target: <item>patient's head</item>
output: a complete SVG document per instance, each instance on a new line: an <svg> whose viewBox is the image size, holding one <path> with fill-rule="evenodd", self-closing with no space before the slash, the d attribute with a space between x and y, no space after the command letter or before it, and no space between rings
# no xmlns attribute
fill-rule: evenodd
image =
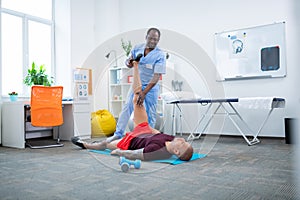
<svg viewBox="0 0 300 200"><path fill-rule="evenodd" d="M188 161L192 158L193 154L193 148L188 142L188 146L182 153L179 157L179 159L184 161Z"/></svg>
<svg viewBox="0 0 300 200"><path fill-rule="evenodd" d="M187 142L186 142L184 138L174 138L174 140L170 143L171 153L172 153L178 156L180 160L187 161L189 161L191 158L193 154L193 147Z"/></svg>

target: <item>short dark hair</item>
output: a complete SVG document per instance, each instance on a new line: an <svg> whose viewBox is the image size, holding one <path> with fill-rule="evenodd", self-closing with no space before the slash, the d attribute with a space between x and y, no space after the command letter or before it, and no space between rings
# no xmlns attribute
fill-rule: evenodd
<svg viewBox="0 0 300 200"><path fill-rule="evenodd" d="M193 148L190 144L189 146L179 157L179 159L184 161L188 161L192 158L193 152Z"/></svg>
<svg viewBox="0 0 300 200"><path fill-rule="evenodd" d="M149 28L147 31L147 36L150 32L151 31L156 31L158 34L160 39L161 34L159 29L152 27L153 28Z"/></svg>

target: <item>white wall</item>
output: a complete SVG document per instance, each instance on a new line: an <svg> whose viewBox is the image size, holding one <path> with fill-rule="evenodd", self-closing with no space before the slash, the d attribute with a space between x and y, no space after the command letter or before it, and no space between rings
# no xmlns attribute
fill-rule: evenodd
<svg viewBox="0 0 300 200"><path fill-rule="evenodd" d="M71 3L71 64L72 68L80 67L90 53L94 50L95 46L95 38L97 34L95 31L95 23L94 19L95 15L95 7L94 9L95 0L84 0L86 1L78 0L72 0Z"/></svg>
<svg viewBox="0 0 300 200"><path fill-rule="evenodd" d="M188 1L172 0L161 1L157 0L151 1L150 5L142 3L136 0L120 2L120 19L122 19L121 30L124 31L145 27L155 26L160 28L173 30L185 35L193 40L201 46L213 60L214 51L213 46L214 42L213 39L214 33L234 29L243 28L283 21L286 21L287 35L287 50L290 54L290 45L293 45L294 19L292 18L290 1L280 0L275 1L271 0L239 1L233 0L225 1L215 0L211 1L197 0ZM293 81L298 76L296 72L297 67L289 53L287 59L288 65L288 73L287 78L279 79L248 80L224 82L219 84L224 84L226 95L230 97L259 96L281 96L287 98L286 114L281 111L276 111L270 120L274 123L269 123L264 131L264 135L278 135L283 136L283 122L278 116L286 115L289 116L297 116L293 109L297 99L294 98L292 89ZM249 113L245 118L255 124L253 129L258 128L258 124L262 119L261 114L257 113ZM134 12L129 8L134 8ZM162 41L164 36L162 32ZM190 84L198 84L196 82Z"/></svg>
<svg viewBox="0 0 300 200"><path fill-rule="evenodd" d="M119 0L96 0L95 3L95 19L94 17L95 23L95 34L96 44L100 44L110 39L114 36L120 33L120 28L119 7Z"/></svg>
<svg viewBox="0 0 300 200"><path fill-rule="evenodd" d="M69 97L73 96L73 83L72 70L75 68L82 67L83 63L90 53L96 48L95 37L96 37L94 24L95 10L94 8L95 0L56 0L55 3L55 12L56 34L55 38L56 42L56 68L57 66L56 74L57 84L60 84L64 86L64 96Z"/></svg>
<svg viewBox="0 0 300 200"><path fill-rule="evenodd" d="M71 72L71 27L70 20L71 22L70 7L70 0L55 1L55 25L56 23L55 29L56 59L56 71L55 73L57 85L61 85L64 86L64 97L69 96L68 97L72 96L72 86L71 77L72 79Z"/></svg>
<svg viewBox="0 0 300 200"><path fill-rule="evenodd" d="M298 116L298 112L294 108L299 105L299 95L295 95L296 91L297 77L299 73L297 57L297 52L293 50L297 47L295 41L297 37L295 30L296 25L295 10L292 0L262 0L244 1L230 0L226 1L216 0L192 0L188 1L178 0L155 0L151 1L131 0L124 1L118 0L87 0L71 0L71 10L71 68L88 63L88 59L95 49L106 44L107 51L114 46L105 43L112 38L130 31L144 29L154 26L164 30L168 30L176 32L189 38L204 49L209 57L213 60L214 50L214 43L213 39L214 33L234 29L244 28L284 21L286 22L287 60L287 78L246 80L222 82L225 89L225 94L229 97L260 96L280 96L286 98L286 109L276 111L263 131L262 135L277 136L284 136L284 129L282 117L294 117ZM254 125L255 130L258 126L262 113L255 113L244 110L246 118ZM108 102L102 102L96 105L94 109L104 109ZM161 43L163 45L168 36L162 32ZM189 85L197 85L196 81L190 80ZM179 70L188 67L180 65L176 68ZM181 41L174 40L174 46ZM103 59L101 54L98 59ZM231 127L228 127L228 131L231 131ZM96 67L107 67L105 65ZM103 50L103 56L106 51ZM102 98L107 100L107 97ZM96 93L93 95L100 95Z"/></svg>

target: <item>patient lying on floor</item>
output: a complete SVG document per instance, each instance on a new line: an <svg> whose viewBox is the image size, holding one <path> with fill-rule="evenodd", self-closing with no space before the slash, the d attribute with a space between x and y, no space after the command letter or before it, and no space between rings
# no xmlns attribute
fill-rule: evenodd
<svg viewBox="0 0 300 200"><path fill-rule="evenodd" d="M135 126L133 131L128 133L121 139L113 141L109 143L105 141L97 143L87 143L81 140L77 137L73 137L72 141L75 145L79 146L84 149L88 149L101 150L108 149L112 150L111 154L116 155L123 156L129 159L152 160L166 159L172 156L172 155L176 155L179 159L185 161L189 161L193 154L193 149L191 145L182 138L177 138L173 136L161 133L157 130L150 127L148 123L148 119L145 108L144 106L138 106L137 101L138 95L141 90L141 86L138 69L138 63L134 61L134 78L132 87L134 91L134 124Z"/></svg>

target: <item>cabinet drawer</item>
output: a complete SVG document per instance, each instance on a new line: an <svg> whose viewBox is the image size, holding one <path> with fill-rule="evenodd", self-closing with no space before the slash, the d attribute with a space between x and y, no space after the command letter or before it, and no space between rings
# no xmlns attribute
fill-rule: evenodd
<svg viewBox="0 0 300 200"><path fill-rule="evenodd" d="M38 127L32 126L31 122L26 122L25 125L25 131L27 132L34 131L38 131L51 130L54 128L52 127Z"/></svg>

